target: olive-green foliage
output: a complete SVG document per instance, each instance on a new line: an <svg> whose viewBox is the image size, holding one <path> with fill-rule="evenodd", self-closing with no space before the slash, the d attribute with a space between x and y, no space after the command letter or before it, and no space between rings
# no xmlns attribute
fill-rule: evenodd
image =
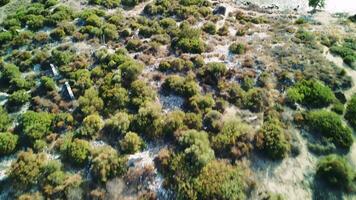
<svg viewBox="0 0 356 200"><path fill-rule="evenodd" d="M82 125L77 131L76 134L81 137L94 138L97 136L99 131L103 128L104 124L103 120L101 118L98 114L91 114L84 118Z"/></svg>
<svg viewBox="0 0 356 200"><path fill-rule="evenodd" d="M51 59L56 66L60 66L69 64L73 58L73 53L72 53L69 51L62 51L55 49L51 52Z"/></svg>
<svg viewBox="0 0 356 200"><path fill-rule="evenodd" d="M315 10L317 7L322 8L325 6L325 0L309 0L309 6L314 8Z"/></svg>
<svg viewBox="0 0 356 200"><path fill-rule="evenodd" d="M349 102L348 102L346 110L345 118L354 129L356 129L356 94L354 94Z"/></svg>
<svg viewBox="0 0 356 200"><path fill-rule="evenodd" d="M246 91L247 91L253 88L255 84L255 83L254 79L251 78L247 76L245 77L244 77L242 82L241 84L241 88L245 90Z"/></svg>
<svg viewBox="0 0 356 200"><path fill-rule="evenodd" d="M71 199L73 198L72 193L75 193L78 198L83 196L82 192L80 188L82 182L82 178L79 174L75 174L68 172L63 171L62 167L60 162L56 160L52 160L47 163L43 168L43 180L41 180L41 184L44 189L43 193L44 193L46 197L50 198Z"/></svg>
<svg viewBox="0 0 356 200"><path fill-rule="evenodd" d="M28 111L22 115L19 120L19 126L22 132L28 139L33 140L42 139L42 138L50 133L50 129L53 117L51 114L40 112Z"/></svg>
<svg viewBox="0 0 356 200"><path fill-rule="evenodd" d="M7 31L5 32L0 32L0 45L3 44L7 43L12 40L13 35L12 34L11 32Z"/></svg>
<svg viewBox="0 0 356 200"><path fill-rule="evenodd" d="M115 177L124 175L126 173L127 169L127 164L126 166L127 159L124 157L120 157L114 149L110 147L105 146L93 152L93 157L91 167L91 172L93 176L97 178L98 182L106 182L110 179Z"/></svg>
<svg viewBox="0 0 356 200"><path fill-rule="evenodd" d="M33 150L36 152L42 152L47 146L47 145L46 141L39 139L41 140L36 140L33 145Z"/></svg>
<svg viewBox="0 0 356 200"><path fill-rule="evenodd" d="M340 115L341 115L344 113L345 107L343 103L342 105L342 103L338 101L334 103L331 109L332 111Z"/></svg>
<svg viewBox="0 0 356 200"><path fill-rule="evenodd" d="M212 161L204 167L200 173L196 180L196 186L198 195L198 199L210 199L233 200L241 200L246 199L246 192L247 186L244 175L244 171L241 167L232 165L223 161Z"/></svg>
<svg viewBox="0 0 356 200"><path fill-rule="evenodd" d="M144 1L142 0L122 0L122 4L126 6L133 7L137 5L142 2Z"/></svg>
<svg viewBox="0 0 356 200"><path fill-rule="evenodd" d="M159 70L163 72L178 72L185 71L189 70L193 68L193 63L190 61L185 60L180 58L176 58L174 59L164 60L160 62L159 66Z"/></svg>
<svg viewBox="0 0 356 200"><path fill-rule="evenodd" d="M210 110L204 117L203 122L204 126L207 131L215 132L215 133L219 131L222 125L222 114L219 112L215 110Z"/></svg>
<svg viewBox="0 0 356 200"><path fill-rule="evenodd" d="M319 108L327 106L331 103L335 101L335 96L331 89L330 88L319 81L313 79L311 80L303 80L299 82L292 87L287 90L287 101L293 103L300 103L304 105L305 106L313 108Z"/></svg>
<svg viewBox="0 0 356 200"><path fill-rule="evenodd" d="M180 27L180 33L179 31L176 47L185 53L194 53L199 54L205 51L205 46L204 42L199 38L201 34L199 29L195 29L191 27L190 26L190 25L186 23L182 23Z"/></svg>
<svg viewBox="0 0 356 200"><path fill-rule="evenodd" d="M105 126L111 132L109 133L117 136L122 136L126 133L129 128L131 120L129 115L127 113L123 112L118 112L107 121Z"/></svg>
<svg viewBox="0 0 356 200"><path fill-rule="evenodd" d="M24 90L18 90L10 95L8 99L8 106L13 107L21 106L28 102L31 96Z"/></svg>
<svg viewBox="0 0 356 200"><path fill-rule="evenodd" d="M229 51L233 54L244 54L246 50L246 48L244 44L240 43L234 43L229 46Z"/></svg>
<svg viewBox="0 0 356 200"><path fill-rule="evenodd" d="M78 101L79 103L79 108L83 114L87 115L95 113L99 111L103 108L104 104L103 100L98 96L98 92L94 89L96 88L90 88L85 91L84 95L80 97Z"/></svg>
<svg viewBox="0 0 356 200"><path fill-rule="evenodd" d="M129 154L132 154L137 152L143 149L144 145L144 143L140 136L133 132L127 132L123 139L120 140L119 143L120 148L122 152Z"/></svg>
<svg viewBox="0 0 356 200"><path fill-rule="evenodd" d="M84 166L87 162L89 158L90 154L90 144L86 140L76 139L74 141L69 144L65 150L65 156L66 160L67 160L75 165L80 166Z"/></svg>
<svg viewBox="0 0 356 200"><path fill-rule="evenodd" d="M217 30L216 29L216 25L212 22L207 22L203 25L202 30L205 32L213 35L216 34Z"/></svg>
<svg viewBox="0 0 356 200"><path fill-rule="evenodd" d="M0 6L3 6L9 3L11 1L9 0L0 0Z"/></svg>
<svg viewBox="0 0 356 200"><path fill-rule="evenodd" d="M48 91L52 91L56 89L56 84L54 80L53 79L53 78L47 76L43 76L42 78L41 76L41 85L44 89Z"/></svg>
<svg viewBox="0 0 356 200"><path fill-rule="evenodd" d="M189 97L193 96L199 93L199 86L193 79L185 78L177 75L173 75L166 78L162 86L163 89L168 92L172 92L177 94L178 95Z"/></svg>
<svg viewBox="0 0 356 200"><path fill-rule="evenodd" d="M16 79L14 78L19 78L21 75L21 73L18 67L12 64L5 64L7 65L0 64L1 75L0 76L2 81L3 81L7 84L9 84L11 80Z"/></svg>
<svg viewBox="0 0 356 200"><path fill-rule="evenodd" d="M335 187L346 191L350 191L354 184L353 182L356 174L346 159L335 154L332 154L327 156L320 159L317 165L316 174L317 176L323 180L332 187L334 188Z"/></svg>
<svg viewBox="0 0 356 200"><path fill-rule="evenodd" d="M17 145L18 141L18 136L8 132L4 132L6 133L0 133L0 155L7 155L13 152L15 149Z"/></svg>
<svg viewBox="0 0 356 200"><path fill-rule="evenodd" d="M269 104L267 95L265 90L261 88L252 88L244 94L245 93L239 93L242 91L230 91L233 92L233 95L237 95L237 98L242 97L242 106L243 108L251 110L253 112L260 112L264 110L268 105Z"/></svg>
<svg viewBox="0 0 356 200"><path fill-rule="evenodd" d="M16 161L12 163L10 168L9 171L9 178L15 182L15 186L24 189L27 187L37 183L40 177L41 169L44 165L46 161L46 156L43 154L35 154L31 151L26 151L28 152L21 152L19 153Z"/></svg>
<svg viewBox="0 0 356 200"><path fill-rule="evenodd" d="M302 28L300 29L295 33L295 37L298 39L297 42L305 43L306 44L310 44L315 41L315 37L312 32L310 32Z"/></svg>
<svg viewBox="0 0 356 200"><path fill-rule="evenodd" d="M199 95L192 96L189 100L189 107L190 107L192 111L202 113L204 113L208 111L214 107L215 105L215 101L211 94L206 95L202 95L198 94Z"/></svg>
<svg viewBox="0 0 356 200"><path fill-rule="evenodd" d="M252 132L253 132L251 127L247 124L241 121L240 119L236 118L232 118L225 121L223 123L220 132L212 137L212 145L215 150L219 152L224 153L231 150L231 147L237 145L239 137L246 135Z"/></svg>
<svg viewBox="0 0 356 200"><path fill-rule="evenodd" d="M179 130L184 127L185 113L181 111L177 110L170 112L165 116L163 131L163 132L165 136L173 136L176 131Z"/></svg>
<svg viewBox="0 0 356 200"><path fill-rule="evenodd" d="M1 105L0 107L0 130L1 132L6 131L10 127L12 120L6 111Z"/></svg>
<svg viewBox="0 0 356 200"><path fill-rule="evenodd" d="M160 138L162 135L162 131L164 119L162 115L162 109L160 105L155 103L149 102L142 106L134 117L132 124L132 129L136 132L143 135L143 136L149 138L147 139L151 139Z"/></svg>
<svg viewBox="0 0 356 200"><path fill-rule="evenodd" d="M331 52L338 55L342 57L345 63L349 65L351 67L355 69L356 69L356 47L355 42L356 44L356 39L348 38L346 38L343 43L339 44L334 44L330 49Z"/></svg>
<svg viewBox="0 0 356 200"><path fill-rule="evenodd" d="M215 158L214 151L211 149L209 140L208 135L207 133L203 131L199 131L192 129L193 130L189 130L185 131L179 139L179 143L182 148L187 159L194 168L199 169L203 167Z"/></svg>
<svg viewBox="0 0 356 200"><path fill-rule="evenodd" d="M138 52L140 51L140 47L141 47L143 43L142 42L140 39L137 39L133 38L135 39L131 39L127 42L126 47L126 49L131 52Z"/></svg>
<svg viewBox="0 0 356 200"><path fill-rule="evenodd" d="M288 140L289 140L287 134L278 118L274 117L273 117L265 121L261 129L257 135L256 138L256 144L257 148L266 153L268 157L275 160L284 158L286 156L290 149L290 144Z"/></svg>
<svg viewBox="0 0 356 200"><path fill-rule="evenodd" d="M352 132L350 128L343 123L341 117L335 113L323 110L315 110L307 113L306 116L306 124L312 132L320 134L324 138L329 140L337 146L345 149L349 149L353 143Z"/></svg>
<svg viewBox="0 0 356 200"><path fill-rule="evenodd" d="M123 63L119 66L122 72L122 80L126 81L126 82L130 83L136 80L141 73L142 73L143 69L143 65L134 60L130 60Z"/></svg>
<svg viewBox="0 0 356 200"><path fill-rule="evenodd" d="M141 80L136 80L131 84L130 91L130 97L131 103L133 106L138 108L139 107L145 104L145 103L154 101L157 95L154 89L150 86L145 81Z"/></svg>
<svg viewBox="0 0 356 200"><path fill-rule="evenodd" d="M212 63L208 63L202 68L201 69L200 73L201 73L207 83L210 83L216 85L220 79L224 77L226 75L227 71L227 69L224 63L214 62L210 62Z"/></svg>
<svg viewBox="0 0 356 200"><path fill-rule="evenodd" d="M120 108L125 108L127 104L129 101L128 91L124 88L122 87L117 86L113 87L108 90L103 91L101 95L104 101L105 107L105 109L109 109L112 111L113 111Z"/></svg>
<svg viewBox="0 0 356 200"><path fill-rule="evenodd" d="M184 123L188 128L193 129L200 130L203 126L202 120L202 116L200 114L194 113L187 113L185 114Z"/></svg>
<svg viewBox="0 0 356 200"><path fill-rule="evenodd" d="M119 6L121 1L122 0L89 0L88 3L90 4L94 4L103 6L107 8L114 8Z"/></svg>

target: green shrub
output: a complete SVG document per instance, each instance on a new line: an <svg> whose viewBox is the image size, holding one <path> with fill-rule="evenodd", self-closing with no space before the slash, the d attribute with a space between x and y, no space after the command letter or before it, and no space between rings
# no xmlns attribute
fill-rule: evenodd
<svg viewBox="0 0 356 200"><path fill-rule="evenodd" d="M346 191L350 191L353 186L353 182L355 177L355 172L347 161L343 158L337 155L333 154L327 156L320 159L317 165L316 174L317 176L326 182L330 186L334 188L339 188Z"/></svg>
<svg viewBox="0 0 356 200"><path fill-rule="evenodd" d="M139 109L138 113L134 117L132 125L132 129L136 132L142 134L150 139L154 139L159 138L162 136L162 131L164 119L162 115L162 109L160 105L155 103L149 102L148 102Z"/></svg>
<svg viewBox="0 0 356 200"><path fill-rule="evenodd" d="M183 147L185 156L188 160L196 169L200 169L210 162L212 160L215 158L214 151L211 149L210 144L207 133L203 131L190 130L186 130L179 139L179 144Z"/></svg>
<svg viewBox="0 0 356 200"><path fill-rule="evenodd" d="M183 128L184 126L185 113L179 110L174 110L176 111L169 112L165 117L165 123L163 129L163 131L164 135L169 137L174 135L175 132Z"/></svg>
<svg viewBox="0 0 356 200"><path fill-rule="evenodd" d="M56 84L54 80L53 79L53 78L46 76L42 76L40 82L41 80L41 85L45 90L50 91L54 91L56 88Z"/></svg>
<svg viewBox="0 0 356 200"><path fill-rule="evenodd" d="M131 85L130 90L130 94L131 104L136 108L140 107L141 106L148 102L153 102L156 98L157 95L155 90L148 84L145 81L141 80L135 80Z"/></svg>
<svg viewBox="0 0 356 200"><path fill-rule="evenodd" d="M344 104L342 104L342 103L338 101L334 103L331 109L332 111L340 115L343 115L345 108Z"/></svg>
<svg viewBox="0 0 356 200"><path fill-rule="evenodd" d="M129 154L132 154L137 152L143 149L144 145L144 143L142 139L136 133L132 132L127 132L123 139L119 141L119 145L122 152Z"/></svg>
<svg viewBox="0 0 356 200"><path fill-rule="evenodd" d="M177 44L177 47L185 53L189 53L200 54L204 52L205 50L205 45L204 43L201 39L197 38L184 38L180 40L179 40Z"/></svg>
<svg viewBox="0 0 356 200"><path fill-rule="evenodd" d="M8 99L8 102L7 102L10 107L14 107L21 106L28 102L31 96L24 90L20 90L11 94Z"/></svg>
<svg viewBox="0 0 356 200"><path fill-rule="evenodd" d="M203 25L202 29L203 31L212 35L216 34L217 31L216 28L215 24L211 22L207 22Z"/></svg>
<svg viewBox="0 0 356 200"><path fill-rule="evenodd" d="M104 124L103 120L101 118L98 114L91 114L84 118L82 125L77 131L76 133L78 136L90 138L95 138L98 134L99 131L103 128Z"/></svg>
<svg viewBox="0 0 356 200"><path fill-rule="evenodd" d="M186 78L177 75L173 75L168 77L167 77L162 85L162 87L165 91L179 95L183 96L190 97L199 93L199 86L194 80Z"/></svg>
<svg viewBox="0 0 356 200"><path fill-rule="evenodd" d="M268 105L269 104L268 99L266 92L266 91L261 88L253 88L248 91L244 95L242 92L242 95L240 90L239 92L237 87L237 91L232 91L234 96L237 95L237 98L242 97L242 106L243 108L251 110L253 112L260 112L264 110Z"/></svg>
<svg viewBox="0 0 356 200"><path fill-rule="evenodd" d="M84 113L86 115L92 114L97 112L101 110L103 108L104 104L102 99L98 96L98 92L93 88L91 88L86 90L85 91L84 96L81 96L78 101L79 103L79 108L83 114Z"/></svg>
<svg viewBox="0 0 356 200"><path fill-rule="evenodd" d="M238 140L240 137L248 134L252 132L252 128L246 123L243 122L239 119L235 118L231 118L226 121L223 122L220 132L212 137L212 145L215 150L221 153L230 153L232 147L237 146L239 141Z"/></svg>
<svg viewBox="0 0 356 200"><path fill-rule="evenodd" d="M8 132L4 132L6 133L0 133L0 155L7 155L13 153L17 145L18 141L18 136Z"/></svg>
<svg viewBox="0 0 356 200"><path fill-rule="evenodd" d="M326 86L322 83L316 80L302 80L287 90L287 101L291 103L300 103L304 105L305 106L315 108L319 108L327 106L335 101L335 96L331 89L327 86Z"/></svg>
<svg viewBox="0 0 356 200"><path fill-rule="evenodd" d="M295 36L298 40L299 39L300 42L309 44L310 43L314 42L315 41L315 37L312 32L307 31L302 28L303 29L299 29L295 34Z"/></svg>
<svg viewBox="0 0 356 200"><path fill-rule="evenodd" d="M130 117L127 113L123 112L118 112L107 121L105 126L107 127L110 132L110 134L117 136L121 136L125 135L130 125Z"/></svg>
<svg viewBox="0 0 356 200"><path fill-rule="evenodd" d="M127 170L127 160L125 157L121 157L117 154L116 150L110 147L104 146L106 147L102 147L97 150L93 152L93 157L91 166L90 170L94 177L97 178L98 182L106 182L110 179L116 177L121 176L125 174Z"/></svg>
<svg viewBox="0 0 356 200"><path fill-rule="evenodd" d="M189 107L190 107L192 111L202 113L204 113L208 111L214 107L215 105L215 101L212 95L206 95L204 96L199 94L192 96L189 100Z"/></svg>
<svg viewBox="0 0 356 200"><path fill-rule="evenodd" d="M229 51L233 54L244 54L246 50L246 48L244 44L240 43L234 43L229 46Z"/></svg>
<svg viewBox="0 0 356 200"><path fill-rule="evenodd" d="M6 111L1 105L0 107L0 132L2 132L7 131L11 124L12 124L12 120L9 115Z"/></svg>
<svg viewBox="0 0 356 200"><path fill-rule="evenodd" d="M203 125L202 120L202 116L200 114L194 113L187 113L185 114L184 123L188 128L193 129L199 130L202 129Z"/></svg>
<svg viewBox="0 0 356 200"><path fill-rule="evenodd" d="M0 7L5 5L9 3L11 1L9 0L0 0Z"/></svg>
<svg viewBox="0 0 356 200"><path fill-rule="evenodd" d="M5 32L0 32L0 45L3 44L7 43L12 40L13 35L12 34L11 32L7 31Z"/></svg>
<svg viewBox="0 0 356 200"><path fill-rule="evenodd" d="M316 110L306 113L306 124L310 129L313 132L321 135L322 137L327 139L334 143L337 146L345 149L349 149L353 143L352 132L349 127L344 125L340 116L335 113L327 111L321 110Z"/></svg>
<svg viewBox="0 0 356 200"><path fill-rule="evenodd" d="M33 145L33 148L35 152L41 152L46 149L47 145L46 141L42 140L36 140Z"/></svg>
<svg viewBox="0 0 356 200"><path fill-rule="evenodd" d="M215 85L225 76L227 72L227 68L225 64L224 63L216 62L210 62L212 63L207 63L201 70L200 72L204 78L207 83L215 84Z"/></svg>
<svg viewBox="0 0 356 200"><path fill-rule="evenodd" d="M126 6L133 7L137 5L142 2L144 1L142 0L122 0L121 3Z"/></svg>
<svg viewBox="0 0 356 200"><path fill-rule="evenodd" d="M121 0L89 0L88 3L91 4L100 5L110 9L115 8L119 6L121 2Z"/></svg>
<svg viewBox="0 0 356 200"><path fill-rule="evenodd" d="M51 114L40 112L28 111L22 115L19 120L19 126L23 134L31 140L33 141L38 139L42 139L42 138L50 133L51 122L52 122L53 117Z"/></svg>
<svg viewBox="0 0 356 200"><path fill-rule="evenodd" d="M288 140L288 138L284 129L281 122L276 118L272 118L266 121L265 121L261 129L256 136L256 144L257 148L266 153L268 157L275 160L284 158L290 150L290 144Z"/></svg>
<svg viewBox="0 0 356 200"><path fill-rule="evenodd" d="M127 61L123 63L119 66L122 72L122 80L126 81L126 82L130 83L136 80L141 73L142 73L143 69L144 68L142 64L137 62L138 61L132 60L131 61Z"/></svg>
<svg viewBox="0 0 356 200"><path fill-rule="evenodd" d="M41 169L44 165L46 161L46 156L43 154L35 154L31 151L26 151L28 152L20 152L18 155L17 160L12 163L10 168L9 171L9 175L10 179L14 181L19 188L25 188L32 185L37 183L40 177Z"/></svg>
<svg viewBox="0 0 356 200"><path fill-rule="evenodd" d="M127 42L126 47L126 49L131 52L136 52L140 51L140 47L142 46L142 41L139 39L131 39Z"/></svg>
<svg viewBox="0 0 356 200"><path fill-rule="evenodd" d="M69 144L65 152L65 156L67 160L75 165L80 166L84 166L88 161L90 154L90 145L87 141L78 139L75 139L74 141Z"/></svg>
<svg viewBox="0 0 356 200"><path fill-rule="evenodd" d="M198 195L198 199L215 199L226 200L235 199L233 200L242 199L246 199L246 195L247 185L244 179L244 170L239 167L232 165L223 161L212 161L204 167L199 175L196 180L196 187Z"/></svg>
<svg viewBox="0 0 356 200"><path fill-rule="evenodd" d="M356 94L354 94L349 102L348 102L345 115L345 118L354 129L356 129Z"/></svg>
<svg viewBox="0 0 356 200"><path fill-rule="evenodd" d="M207 112L203 120L203 124L206 130L209 131L217 133L221 129L222 123L222 114L219 112L215 110L210 110L212 111Z"/></svg>

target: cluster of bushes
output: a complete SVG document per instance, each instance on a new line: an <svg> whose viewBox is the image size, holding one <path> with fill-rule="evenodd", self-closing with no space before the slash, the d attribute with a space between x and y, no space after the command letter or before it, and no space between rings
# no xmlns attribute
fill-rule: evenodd
<svg viewBox="0 0 356 200"><path fill-rule="evenodd" d="M114 8L119 6L121 2L121 0L89 0L88 4L89 3L90 4L101 5L107 8Z"/></svg>
<svg viewBox="0 0 356 200"><path fill-rule="evenodd" d="M334 102L335 100L335 96L331 89L330 88L319 81L313 79L311 80L303 80L299 82L287 90L287 101L291 103L299 103L305 106L313 108L318 108L325 107Z"/></svg>
<svg viewBox="0 0 356 200"><path fill-rule="evenodd" d="M276 116L272 114L268 114L267 118L264 122L264 123L262 127L259 131L256 136L256 145L258 149L259 149L269 157L276 160L279 159L286 157L291 148L290 140L289 136L287 132L283 126L282 122L279 120L278 115Z"/></svg>
<svg viewBox="0 0 356 200"><path fill-rule="evenodd" d="M172 43L173 46L184 53L188 53L199 54L204 52L205 50L205 45L201 38L200 37L201 33L199 29L193 28L188 24L183 22L180 26L180 30L177 36Z"/></svg>
<svg viewBox="0 0 356 200"><path fill-rule="evenodd" d="M244 54L246 50L246 48L244 44L240 43L234 43L229 46L229 51L234 54Z"/></svg>
<svg viewBox="0 0 356 200"><path fill-rule="evenodd" d="M305 123L309 128L311 132L315 134L319 134L322 139L326 139L334 144L338 147L348 150L351 146L353 144L352 131L349 127L344 124L340 116L333 112L322 110L312 110L314 111L307 112L305 116Z"/></svg>
<svg viewBox="0 0 356 200"><path fill-rule="evenodd" d="M195 95L199 93L199 85L195 82L193 78L189 77L187 77L185 78L177 75L173 75L166 78L162 86L162 88L166 91L171 93L172 92L183 96L190 97Z"/></svg>
<svg viewBox="0 0 356 200"><path fill-rule="evenodd" d="M337 188L346 191L351 191L355 189L356 172L351 166L346 159L340 156L333 154L331 154L320 159L317 165L316 173L317 177L324 181L326 183L332 188Z"/></svg>
<svg viewBox="0 0 356 200"><path fill-rule="evenodd" d="M333 53L341 56L346 64L355 69L356 67L356 45L355 47L356 40L351 38L346 38L343 43L339 44L333 44L335 45L331 46L330 51Z"/></svg>
<svg viewBox="0 0 356 200"><path fill-rule="evenodd" d="M356 129L356 94L354 94L351 98L351 99L347 105L345 116L345 118L354 129Z"/></svg>

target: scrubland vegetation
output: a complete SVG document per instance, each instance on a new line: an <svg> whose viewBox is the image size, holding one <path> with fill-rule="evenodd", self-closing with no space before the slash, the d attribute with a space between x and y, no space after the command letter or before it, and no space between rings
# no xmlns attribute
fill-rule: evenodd
<svg viewBox="0 0 356 200"><path fill-rule="evenodd" d="M301 141L307 141L308 151L317 161L310 176L346 194L354 194L356 172L345 155L352 151L353 133L356 129L356 93L350 98L345 95L345 91L354 88L354 81L345 70L326 59L323 53L325 47L335 56L340 56L348 67L355 68L355 23L342 17L343 23L337 25L346 27L351 31L335 36L326 34L324 26L305 19L294 13L289 16L279 11L270 11L249 6L238 6L230 2L224 3L226 13L216 12L219 5L207 0L93 0L83 1L33 0L21 5L5 16L0 25L0 159L15 156L1 179L0 193L5 194L5 199L230 199L289 199L285 194L272 193L261 186L253 167L255 159L281 166L286 159L290 163L303 151L303 144L297 136L302 133ZM9 6L12 2L0 1L0 6ZM261 187L264 191L268 197L259 196Z"/></svg>

